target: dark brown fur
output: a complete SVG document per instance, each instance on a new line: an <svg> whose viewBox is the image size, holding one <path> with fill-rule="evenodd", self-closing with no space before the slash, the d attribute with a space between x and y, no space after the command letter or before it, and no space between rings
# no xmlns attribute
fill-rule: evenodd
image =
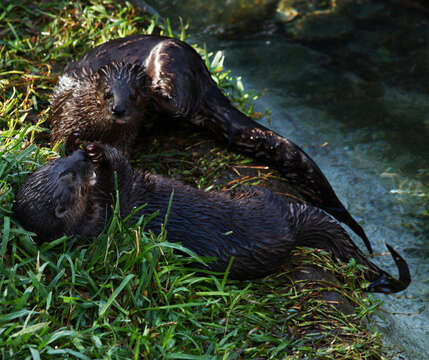
<svg viewBox="0 0 429 360"><path fill-rule="evenodd" d="M144 94L146 76L140 66L121 63L115 63L101 67L97 72L85 69L81 73L69 72L62 76L52 95L51 116L52 125L51 136L52 145L65 138L67 151L71 153L75 149L74 138L74 131L79 130L82 138L89 140L96 140L113 145L127 153L133 144L139 130L142 116L140 109L144 107L148 100Z"/></svg>
<svg viewBox="0 0 429 360"><path fill-rule="evenodd" d="M320 169L307 154L294 143L259 124L233 107L229 101L219 90L201 58L192 47L176 39L158 36L136 35L112 40L91 50L80 60L69 64L53 93L50 119L52 124L51 145L65 139L68 151L74 150L73 133L78 128L84 140L97 140L117 147L127 155L135 140L137 131L153 121L153 115L181 120L186 119L197 125L210 129L215 135L236 149L276 167L282 174L308 202L326 211L347 225L363 239L368 249L372 252L370 243L361 227L346 210ZM110 92L114 97L104 98Z"/></svg>
<svg viewBox="0 0 429 360"><path fill-rule="evenodd" d="M149 222L148 229L159 231L167 210L171 193L175 193L167 223L168 241L180 243L202 256L216 257L216 261L210 263L210 269L217 271L224 271L233 255L234 259L230 272L231 278L244 279L260 277L278 271L287 261L290 251L297 246L308 246L326 249L343 262L355 258L358 263L368 266L365 272L367 279L375 282L367 289L371 291L393 292L403 290L410 282L408 268L404 260L389 247L400 270L400 280L396 280L369 261L351 240L344 229L320 209L305 204L289 203L269 191L254 187L238 192L205 192L165 178L147 173L142 174L132 169L124 156L114 148L99 144L88 144L85 150L77 150L71 156L49 163L31 175L18 192L15 208L16 217L25 228L38 234L40 242L52 240L64 234L80 236L95 236L103 230L113 205L114 173L117 173L121 215L126 216L135 208L147 203L146 207L134 216L136 221L142 214L149 215L159 210L159 215Z"/></svg>

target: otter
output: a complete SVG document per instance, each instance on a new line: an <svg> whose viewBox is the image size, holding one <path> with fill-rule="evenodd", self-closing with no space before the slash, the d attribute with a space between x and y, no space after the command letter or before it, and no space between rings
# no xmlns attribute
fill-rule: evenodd
<svg viewBox="0 0 429 360"><path fill-rule="evenodd" d="M152 35L134 35L109 41L92 49L81 58L68 64L52 94L50 116L52 146L61 141L65 141L67 154L76 149L73 133L78 127L83 140L98 141L115 146L128 156L139 132L155 122L158 127L160 118L169 118L179 122L185 120L210 130L218 138L226 142L234 149L254 157L276 168L295 188L307 202L326 211L339 221L345 223L363 240L371 254L372 247L363 229L345 208L326 178L314 161L297 145L253 120L234 107L217 86L200 56L191 46L177 39Z"/></svg>
<svg viewBox="0 0 429 360"><path fill-rule="evenodd" d="M120 214L125 218L135 209L139 209L132 217L136 221L143 215L160 214L147 223L147 230L159 231L168 210L172 193L173 198L166 226L169 242L179 242L199 255L216 258L208 264L210 269L217 272L225 272L233 256L230 277L234 279L246 279L259 278L278 271L286 264L291 250L298 246L316 247L330 251L336 258L345 261L355 258L358 263L366 266L365 277L372 283L368 286L367 291L391 293L405 289L411 281L407 264L397 252L387 245L399 269L399 280L392 277L367 259L340 225L322 210L311 205L284 200L267 189L251 187L232 192L206 192L167 178L133 169L124 155L116 149L100 143L87 143L67 157L50 162L33 173L18 190L14 211L17 219L25 228L37 234L39 241L51 241L65 234L76 236L90 237L99 235L103 230L114 208L115 176L116 174Z"/></svg>

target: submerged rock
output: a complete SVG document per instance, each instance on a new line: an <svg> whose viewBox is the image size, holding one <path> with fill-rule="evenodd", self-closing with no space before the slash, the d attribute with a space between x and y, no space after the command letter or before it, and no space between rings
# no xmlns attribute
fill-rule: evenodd
<svg viewBox="0 0 429 360"><path fill-rule="evenodd" d="M339 14L328 12L316 12L304 16L296 20L284 28L286 33L295 39L303 41L339 40L345 37L353 31L354 27L352 21L347 17Z"/></svg>
<svg viewBox="0 0 429 360"><path fill-rule="evenodd" d="M316 2L299 0L281 0L277 8L277 13L276 20L283 24L283 29L287 35L297 40L310 42L315 41L341 39L350 34L354 28L353 19L347 15L347 11L343 11L350 5L350 0L344 0L333 2L329 0Z"/></svg>
<svg viewBox="0 0 429 360"><path fill-rule="evenodd" d="M155 8L163 17L168 17L172 20L173 24L177 23L180 16L185 22L189 21L192 31L208 31L222 37L237 37L244 34L245 35L262 29L267 21L273 19L276 10L277 0L219 0L209 1L185 0L173 2L166 0L146 1Z"/></svg>

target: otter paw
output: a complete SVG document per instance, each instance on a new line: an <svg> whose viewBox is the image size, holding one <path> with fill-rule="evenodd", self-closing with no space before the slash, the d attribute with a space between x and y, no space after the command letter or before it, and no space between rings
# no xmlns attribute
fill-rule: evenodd
<svg viewBox="0 0 429 360"><path fill-rule="evenodd" d="M65 146L66 154L70 154L75 150L81 145L82 133L81 129L77 127L68 137Z"/></svg>
<svg viewBox="0 0 429 360"><path fill-rule="evenodd" d="M79 128L78 128L74 130L71 135L72 140L76 145L80 144L82 136L82 130Z"/></svg>
<svg viewBox="0 0 429 360"><path fill-rule="evenodd" d="M93 163L100 163L106 160L104 152L104 148L102 144L96 143L89 143L85 145L84 150L85 150L87 155Z"/></svg>

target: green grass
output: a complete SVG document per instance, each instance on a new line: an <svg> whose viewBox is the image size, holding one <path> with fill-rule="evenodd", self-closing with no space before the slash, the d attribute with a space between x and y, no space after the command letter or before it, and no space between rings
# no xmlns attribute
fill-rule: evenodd
<svg viewBox="0 0 429 360"><path fill-rule="evenodd" d="M171 28L135 11L130 5L106 1L42 1L37 5L29 0L2 2L0 15L0 218L0 359L198 359L356 359L384 357L380 336L375 330L368 331L362 321L379 306L353 285L355 264L336 266L324 252L305 249L296 250L291 260L292 265L283 272L258 281L238 282L207 272L197 273L187 265L191 262L203 261L190 253L186 258L173 251L179 246L167 243L168 229L155 236L144 231L145 219L137 224L130 224L116 213L104 234L94 240L61 239L37 247L27 232L14 221L12 210L14 195L29 173L48 160L59 155L47 146L49 95L64 65L90 48L111 38L141 32L173 35ZM215 147L203 157L192 156L192 148L164 149L155 138L145 150L143 162L149 168L187 181L204 188L210 187L223 171L239 164L248 164L248 159ZM307 263L316 264L344 278L344 288L326 284L328 288L345 294L357 309L351 316L343 315L316 298L320 288L290 283L291 268ZM200 46L200 51L219 85L243 111L254 115L251 101L258 95L244 91L240 78L233 78L223 67L222 53L210 55ZM165 167L159 166L159 158L167 161ZM260 179L250 178L251 183L264 181ZM193 135L187 141L197 142ZM184 38L184 31L176 36Z"/></svg>

